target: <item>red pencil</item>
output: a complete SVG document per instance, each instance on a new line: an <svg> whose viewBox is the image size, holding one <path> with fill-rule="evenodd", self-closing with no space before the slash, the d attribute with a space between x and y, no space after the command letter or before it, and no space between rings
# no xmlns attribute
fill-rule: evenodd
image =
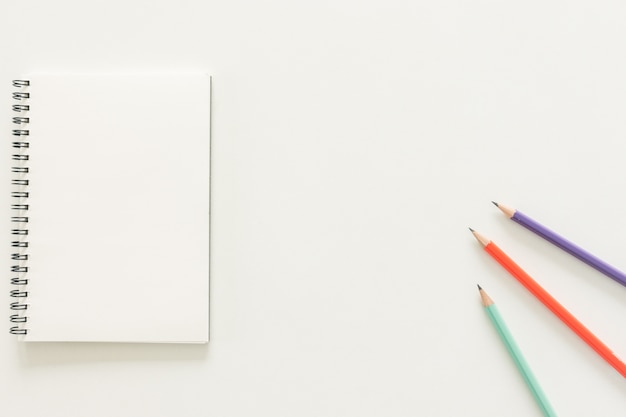
<svg viewBox="0 0 626 417"><path fill-rule="evenodd" d="M532 278L518 265L496 245L487 238L470 228L471 232L484 248L486 252L490 255L525 287L530 292L540 301L606 361L626 379L626 365L602 342Z"/></svg>

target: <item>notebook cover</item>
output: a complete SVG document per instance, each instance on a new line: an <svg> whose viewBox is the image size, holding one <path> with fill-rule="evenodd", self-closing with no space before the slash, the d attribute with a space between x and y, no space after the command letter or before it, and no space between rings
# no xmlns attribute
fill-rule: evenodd
<svg viewBox="0 0 626 417"><path fill-rule="evenodd" d="M203 343L208 341L209 317L210 97L210 78L207 74L128 74L108 75L64 74L33 74L27 77L30 81L29 209L28 312L27 334L19 337L25 341L77 341Z"/></svg>

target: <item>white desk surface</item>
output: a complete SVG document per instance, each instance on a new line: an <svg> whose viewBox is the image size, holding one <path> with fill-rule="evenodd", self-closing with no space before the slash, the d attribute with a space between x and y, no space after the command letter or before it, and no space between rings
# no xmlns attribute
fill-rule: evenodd
<svg viewBox="0 0 626 417"><path fill-rule="evenodd" d="M19 344L6 332L0 338L1 414L31 416L220 416L540 416L540 412L482 310L475 284L480 283L494 299L560 416L623 416L626 409L626 382L482 251L467 229L468 225L493 238L622 358L626 358L626 289L504 218L489 200L512 204L620 268L626 270L626 119L626 6L620 1L503 2L431 1L120 1L31 1L0 4L0 94L6 99L2 127L10 139L10 80L29 70L97 71L206 68L213 76L211 343L207 346L72 344ZM9 228L8 191L10 146L0 147L4 159L5 257L0 257L8 315Z"/></svg>

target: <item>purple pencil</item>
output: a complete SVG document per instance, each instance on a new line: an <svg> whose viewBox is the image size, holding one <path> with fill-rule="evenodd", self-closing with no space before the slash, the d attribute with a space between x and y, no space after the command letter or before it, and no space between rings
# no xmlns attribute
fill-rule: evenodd
<svg viewBox="0 0 626 417"><path fill-rule="evenodd" d="M507 217L530 230L560 248L611 278L626 287L626 274L617 269L573 243L554 232L526 215L515 209L493 202Z"/></svg>

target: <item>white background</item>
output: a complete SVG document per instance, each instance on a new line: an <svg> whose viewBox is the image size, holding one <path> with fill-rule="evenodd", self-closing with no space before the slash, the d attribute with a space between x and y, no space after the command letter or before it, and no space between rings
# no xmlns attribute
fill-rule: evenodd
<svg viewBox="0 0 626 417"><path fill-rule="evenodd" d="M0 7L0 95L5 98L3 160L6 256L1 257L8 317L10 81L24 72L49 69L74 71L204 69L213 75L211 314L211 341L208 346L92 344L19 344L6 332L0 337L1 415L55 416L540 416L540 412L482 310L475 284L480 283L496 301L559 416L623 416L626 409L626 382L481 250L467 229L468 225L493 239L622 358L626 358L626 289L506 219L489 201L493 199L517 207L622 269L626 269L626 164L626 8L621 1L288 1L3 1ZM184 304L184 284L171 302ZM180 205L193 204L193 196L185 196Z"/></svg>

